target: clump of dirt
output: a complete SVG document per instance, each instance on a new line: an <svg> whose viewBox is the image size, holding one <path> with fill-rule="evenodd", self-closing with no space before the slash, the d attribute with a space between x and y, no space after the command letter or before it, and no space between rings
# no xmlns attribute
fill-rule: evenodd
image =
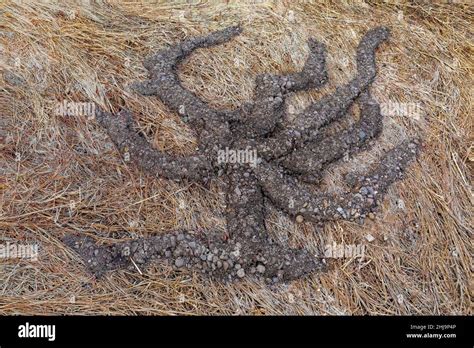
<svg viewBox="0 0 474 348"><path fill-rule="evenodd" d="M309 41L310 53L301 72L287 75L258 75L253 101L236 110L218 110L211 107L181 85L177 73L178 65L196 49L224 43L241 32L241 27L231 27L203 37L192 38L160 51L146 59L144 65L149 70L149 80L132 85L139 94L156 95L196 131L200 144L195 154L187 157L174 157L153 149L135 129L132 115L126 109L116 114L98 111L97 118L119 150L144 171L153 175L179 181L190 180L205 183L218 177L224 182L227 201L227 234L221 235L214 232L200 233L180 231L98 247L92 238L68 235L64 241L82 256L91 271L98 275L110 270L122 268L137 269L151 262L163 261L176 269L188 269L198 271L213 278L228 281L251 276L273 283L295 279L325 268L321 260L303 249L292 249L271 239L265 225L265 202L269 201L301 222L304 218L319 222L342 219L362 222L375 209L390 185L401 177L408 164L418 153L419 141L407 141L387 152L379 164L368 172L349 176L347 182L351 189L338 196L322 192L312 196L300 182L318 183L328 165L339 161L344 155L367 149L368 143L380 134L382 127L380 107L370 96L369 87L376 77L375 50L389 35L388 28L380 27L368 31L360 42L357 51L357 73L354 78L331 94L312 104L296 116L292 126L284 127L281 122L285 115L285 101L289 94L321 87L327 80L324 45L313 39ZM348 114L349 109L356 101L360 107L360 118L356 124L337 134L329 134L327 126ZM237 151L255 150L259 161L236 163L217 160L222 149Z"/></svg>

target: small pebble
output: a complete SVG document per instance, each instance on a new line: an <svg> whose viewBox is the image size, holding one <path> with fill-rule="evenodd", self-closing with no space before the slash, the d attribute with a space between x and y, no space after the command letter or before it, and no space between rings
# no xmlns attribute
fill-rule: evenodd
<svg viewBox="0 0 474 348"><path fill-rule="evenodd" d="M185 263L183 258L177 258L175 261L175 266L179 268L185 265L183 264Z"/></svg>

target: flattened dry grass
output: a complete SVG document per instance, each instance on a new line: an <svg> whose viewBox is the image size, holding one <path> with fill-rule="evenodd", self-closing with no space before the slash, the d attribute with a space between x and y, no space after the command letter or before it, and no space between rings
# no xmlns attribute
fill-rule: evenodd
<svg viewBox="0 0 474 348"><path fill-rule="evenodd" d="M0 260L0 314L329 314L471 314L472 278L472 131L473 7L467 4L431 4L414 1L383 4L359 1L311 2L281 1L210 3L191 6L184 3L98 2L7 1L0 4L0 66L3 72L0 88L0 242L39 243L39 261ZM364 261L350 258L330 260L330 271L274 288L250 281L227 285L208 281L188 273L173 273L157 264L141 274L124 271L113 272L99 281L90 276L79 258L61 243L60 238L68 233L83 232L103 241L149 235L176 228L224 230L223 198L215 186L208 189L192 184L178 184L152 178L125 164L97 124L84 118L54 116L54 104L62 101L93 102L107 109L131 108L145 134L155 147L177 154L190 153L197 144L192 132L156 98L137 96L126 88L127 84L144 77L143 58L152 51L189 36L201 35L237 23L243 24L244 33L226 45L196 52L180 71L185 86L216 107L234 107L251 98L255 75L264 72L287 72L301 69L307 53L306 40L312 36L327 44L330 82L323 90L294 96L288 110L294 113L347 80L355 73L354 50L363 32L377 25L388 25L393 37L377 51L378 76L371 90L379 102L415 103L421 108L420 118L412 115L385 115L381 141L370 153L359 155L343 166L345 170L359 170L404 138L418 136L424 140L423 154L410 169L405 180L393 186L375 220L360 225L348 222L330 223L320 232L310 223L296 224L278 211L271 211L269 225L276 235L294 246L303 245L320 254L328 243L366 244ZM332 190L340 179L340 170L330 168L325 185ZM369 243L366 238L369 233L376 239Z"/></svg>

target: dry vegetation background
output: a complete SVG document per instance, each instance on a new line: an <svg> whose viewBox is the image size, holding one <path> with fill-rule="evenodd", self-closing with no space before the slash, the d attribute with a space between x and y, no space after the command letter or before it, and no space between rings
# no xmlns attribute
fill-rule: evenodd
<svg viewBox="0 0 474 348"><path fill-rule="evenodd" d="M208 2L204 4L97 1L68 2L24 1L2 1L0 9L0 155L0 242L39 243L39 261L0 260L0 314L327 314L472 314L472 163L473 7L466 3L402 1L383 4L375 1L326 2L294 1ZM310 223L298 224L276 211L271 213L269 226L276 235L294 246L302 245L320 254L327 243L366 244L365 260L349 258L329 260L330 271L288 284L271 287L248 280L229 285L208 281L188 273L173 273L157 264L142 273L117 271L97 281L87 273L81 260L61 243L60 238L68 233L81 232L104 242L153 234L180 227L191 229L225 228L222 205L224 201L217 190L154 179L125 164L96 122L79 117L57 117L53 111L55 103L63 101L94 102L105 108L127 107L133 111L143 131L157 148L176 153L190 152L197 142L190 130L154 97L137 96L126 88L127 84L144 77L143 58L158 48L187 37L204 34L240 22L245 32L228 44L196 52L180 71L185 85L216 107L231 107L251 98L254 78L258 73L295 71L302 68L307 52L306 41L311 35L327 44L330 84L321 90L293 97L288 110L294 112L348 80L355 72L355 48L363 33L376 25L388 25L393 37L377 51L378 75L371 91L379 102L418 103L421 115L386 115L381 143L372 151L345 164L346 170L375 161L382 150L392 147L404 137L418 135L424 139L423 155L411 166L406 179L392 187L375 219L362 225L349 222L328 224L320 232ZM330 190L341 174L331 168L325 183ZM376 238L369 243L367 234Z"/></svg>

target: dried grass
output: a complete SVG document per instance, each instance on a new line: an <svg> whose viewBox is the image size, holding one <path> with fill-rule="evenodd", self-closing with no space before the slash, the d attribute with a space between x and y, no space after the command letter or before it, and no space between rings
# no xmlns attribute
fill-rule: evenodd
<svg viewBox="0 0 474 348"><path fill-rule="evenodd" d="M472 148L473 6L459 2L431 4L418 1L387 3L355 1L345 2L273 1L209 3L190 6L183 3L91 2L8 1L0 5L0 68L25 80L14 86L6 77L0 86L0 193L0 240L40 244L39 262L0 260L0 314L364 314L471 314L472 278ZM278 212L271 213L272 232L294 245L302 244L320 253L327 243L367 244L365 260L343 259L330 261L331 271L275 288L249 281L226 285L203 280L187 273L177 274L158 265L140 274L120 271L95 281L78 258L59 241L61 237L70 232L84 232L106 242L114 238L131 238L176 228L225 228L222 210L223 200L215 186L209 190L195 185L180 185L148 177L123 162L97 123L80 118L54 116L51 105L59 101L92 101L103 107L125 106L134 111L141 126L156 147L177 153L190 153L197 143L190 130L155 98L136 96L125 85L144 76L143 58L153 50L189 36L205 33L241 22L245 33L228 44L196 53L182 69L181 76L186 86L216 107L234 107L251 97L254 78L258 73L295 71L301 68L307 53L306 39L313 35L328 46L329 86L320 91L295 96L290 105L295 111L341 84L354 74L354 50L363 32L377 25L389 25L393 38L377 52L379 74L372 89L376 100L420 103L423 112L419 120L404 116L386 117L382 142L369 154L355 157L356 165L345 163L345 169L356 169L377 159L380 152L407 136L420 135L426 144L422 155L409 171L406 180L393 186L377 218L361 226L348 222L329 224L320 232L311 224L296 224ZM326 182L329 190L336 184L341 173L331 169ZM369 243L364 237L370 232L376 239ZM399 208L400 198L406 207Z"/></svg>

